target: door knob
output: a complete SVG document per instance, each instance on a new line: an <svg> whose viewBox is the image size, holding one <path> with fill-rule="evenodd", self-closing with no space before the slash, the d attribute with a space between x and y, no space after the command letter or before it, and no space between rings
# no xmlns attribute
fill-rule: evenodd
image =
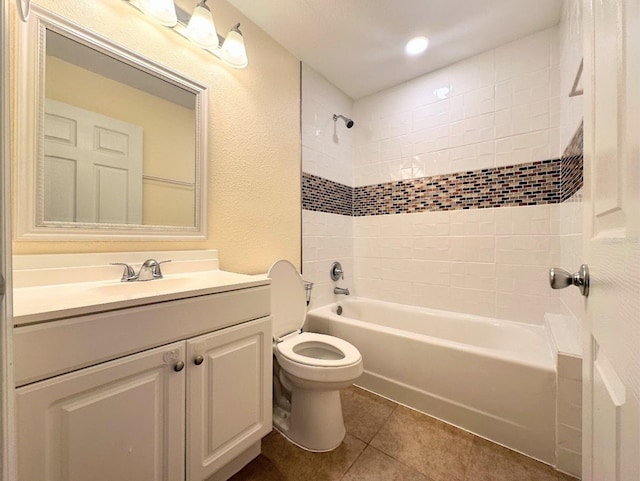
<svg viewBox="0 0 640 481"><path fill-rule="evenodd" d="M204 359L205 358L201 355L199 355L194 358L194 364L197 365L201 365L203 363Z"/></svg>
<svg viewBox="0 0 640 481"><path fill-rule="evenodd" d="M175 364L174 369L174 371L179 372L183 370L185 366L184 362L183 361L179 361L179 362Z"/></svg>
<svg viewBox="0 0 640 481"><path fill-rule="evenodd" d="M583 296L587 297L589 293L589 287L590 283L588 265L582 264L578 272L571 274L567 271L561 268L553 267L549 269L549 282L552 289L562 289L572 285L578 287Z"/></svg>

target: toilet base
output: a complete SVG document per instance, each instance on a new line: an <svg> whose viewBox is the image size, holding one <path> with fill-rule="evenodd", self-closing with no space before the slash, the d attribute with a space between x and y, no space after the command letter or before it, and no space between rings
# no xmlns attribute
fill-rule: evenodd
<svg viewBox="0 0 640 481"><path fill-rule="evenodd" d="M292 393L292 409L290 413L278 406L274 406L273 417L274 427L290 441L305 450L316 452L332 451L340 445L346 433L344 424L339 390L322 391L302 389L294 387Z"/></svg>

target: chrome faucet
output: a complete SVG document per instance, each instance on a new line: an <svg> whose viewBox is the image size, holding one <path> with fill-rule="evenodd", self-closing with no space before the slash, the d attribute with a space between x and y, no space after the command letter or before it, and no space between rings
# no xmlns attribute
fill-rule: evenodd
<svg viewBox="0 0 640 481"><path fill-rule="evenodd" d="M347 288L334 287L334 294L341 295L350 295L349 289Z"/></svg>
<svg viewBox="0 0 640 481"><path fill-rule="evenodd" d="M124 266L124 270L121 278L121 282L130 282L134 281L138 279L138 275L136 275L135 270L129 265L125 263L114 262L110 264L113 265L117 265Z"/></svg>
<svg viewBox="0 0 640 481"><path fill-rule="evenodd" d="M172 261L170 260L159 262L154 259L147 259L142 265L138 273L136 274L134 268L125 263L119 263L115 262L110 265L120 265L125 267L121 278L121 282L145 281L164 278L160 268L160 264Z"/></svg>
<svg viewBox="0 0 640 481"><path fill-rule="evenodd" d="M138 273L137 278L138 281L146 281L155 279L159 279L163 278L163 276L160 268L160 264L168 262L172 262L170 260L159 262L154 259L147 259L142 265Z"/></svg>

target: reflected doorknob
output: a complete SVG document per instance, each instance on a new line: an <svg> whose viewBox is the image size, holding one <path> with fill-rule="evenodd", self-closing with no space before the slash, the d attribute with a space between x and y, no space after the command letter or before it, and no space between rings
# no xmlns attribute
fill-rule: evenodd
<svg viewBox="0 0 640 481"><path fill-rule="evenodd" d="M549 282L552 289L562 289L572 285L578 287L583 296L587 297L589 293L589 287L590 283L588 266L586 264L582 264L578 272L571 274L567 271L558 267L553 267L549 269Z"/></svg>

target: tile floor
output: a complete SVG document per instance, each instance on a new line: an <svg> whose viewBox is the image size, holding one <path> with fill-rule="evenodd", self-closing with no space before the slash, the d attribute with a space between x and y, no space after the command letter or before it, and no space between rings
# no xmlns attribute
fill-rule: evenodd
<svg viewBox="0 0 640 481"><path fill-rule="evenodd" d="M334 451L327 453L311 453L298 448L274 431L262 440L262 454L233 477L231 481L576 481L572 477L556 472L553 468L393 402L356 387L351 387L342 392L343 411L347 434L342 444Z"/></svg>

